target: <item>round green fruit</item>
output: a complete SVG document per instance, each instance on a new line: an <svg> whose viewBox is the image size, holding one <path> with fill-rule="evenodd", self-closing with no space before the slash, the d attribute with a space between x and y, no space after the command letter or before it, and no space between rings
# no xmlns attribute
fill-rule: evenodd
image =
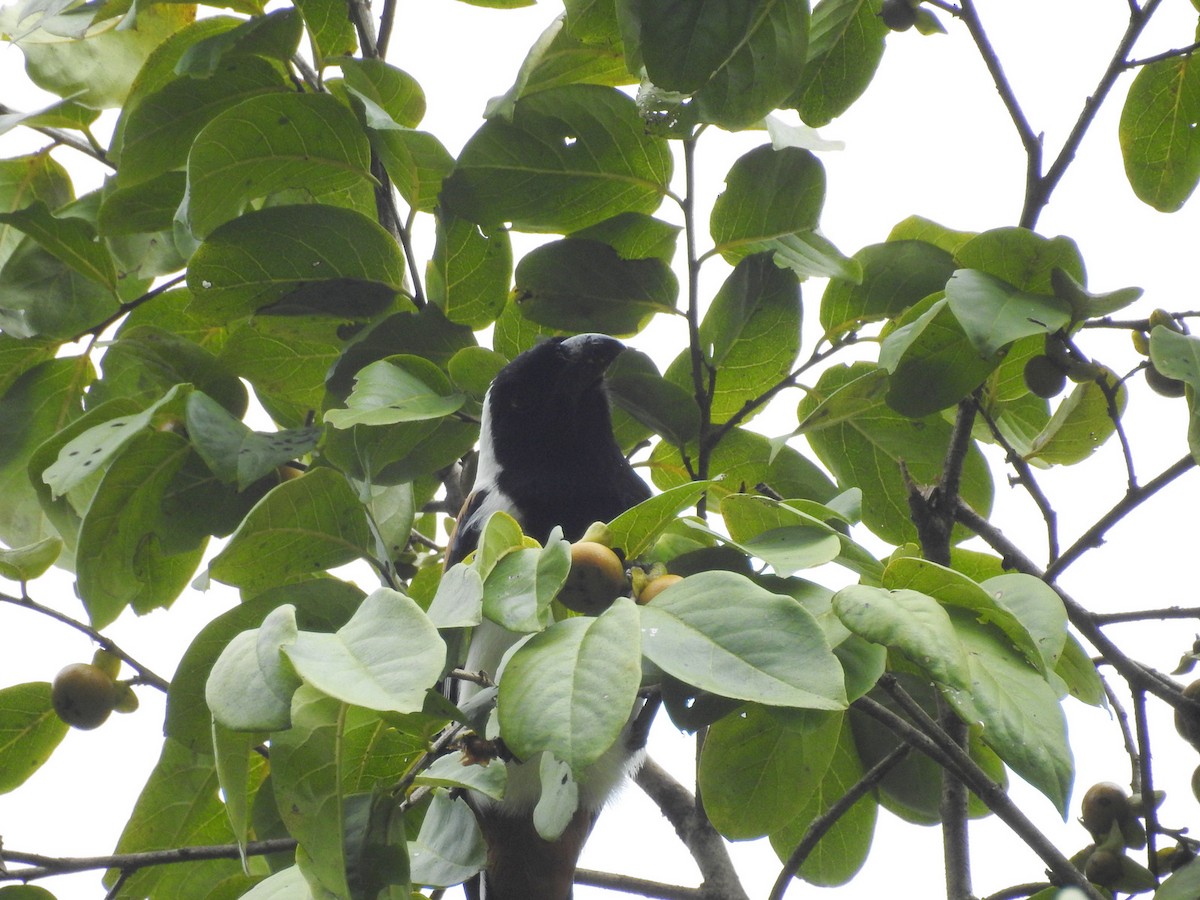
<svg viewBox="0 0 1200 900"><path fill-rule="evenodd" d="M1174 722L1177 732L1196 749L1200 750L1200 714L1188 708L1176 708L1174 715ZM1196 680L1187 685L1181 692L1184 697L1200 704L1200 680Z"/></svg>
<svg viewBox="0 0 1200 900"><path fill-rule="evenodd" d="M1033 356L1026 362L1023 372L1025 384L1032 393L1041 398L1050 399L1060 394L1065 389L1067 378L1066 372L1054 361L1045 355Z"/></svg>
<svg viewBox="0 0 1200 900"><path fill-rule="evenodd" d="M882 6L879 15L886 26L893 31L906 31L916 23L917 13L915 6L907 0L883 0Z"/></svg>
<svg viewBox="0 0 1200 900"><path fill-rule="evenodd" d="M1178 398L1185 395L1185 383L1177 379L1171 378L1160 372L1154 365L1150 364L1144 370L1147 385L1159 395L1170 398Z"/></svg>
<svg viewBox="0 0 1200 900"><path fill-rule="evenodd" d="M1106 849L1101 849L1094 852L1089 856L1084 868L1084 873L1089 881L1102 887L1110 887L1116 884L1123 874L1122 854Z"/></svg>
<svg viewBox="0 0 1200 900"><path fill-rule="evenodd" d="M111 676L95 665L78 663L66 666L56 675L52 687L52 704L59 718L69 726L83 730L90 730L98 727L105 722L114 709L119 699L116 685Z"/></svg>

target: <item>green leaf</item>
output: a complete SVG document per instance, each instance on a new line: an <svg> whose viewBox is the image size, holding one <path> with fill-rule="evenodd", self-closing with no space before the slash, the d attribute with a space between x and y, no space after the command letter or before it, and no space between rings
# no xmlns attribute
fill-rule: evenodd
<svg viewBox="0 0 1200 900"><path fill-rule="evenodd" d="M393 184L408 204L417 211L432 212L436 207L441 186L453 169L454 160L439 140L430 133L393 126L374 118L368 118L368 135L372 147L378 155Z"/></svg>
<svg viewBox="0 0 1200 900"><path fill-rule="evenodd" d="M325 896L320 889L339 897L348 897L343 837L344 795L341 770L346 710L343 704L308 687L301 687L296 693L292 705L292 728L272 734L271 747L272 785L279 811L289 833L298 840L303 853L296 860L318 895Z"/></svg>
<svg viewBox="0 0 1200 900"><path fill-rule="evenodd" d="M625 413L651 433L659 434L676 446L682 447L697 437L699 431L700 413L692 391L663 377L648 356L628 348L608 370L605 379L609 395L616 410ZM628 447L644 438L648 432L640 431L632 440L628 440L615 421L614 430L622 447Z"/></svg>
<svg viewBox="0 0 1200 900"><path fill-rule="evenodd" d="M235 483L239 491L243 491L263 477L274 472L280 466L315 449L321 430L312 427L276 432L253 432L205 393L193 392L188 396L186 408L186 426L190 440L205 463L218 478L227 483Z"/></svg>
<svg viewBox="0 0 1200 900"><path fill-rule="evenodd" d="M101 629L112 623L129 606L142 615L156 608L169 606L188 585L204 554L205 540L180 541L174 534L181 524L164 515L164 496L191 450L181 437L167 432L142 431L115 457L105 473L82 522L76 556L77 588L94 627Z"/></svg>
<svg viewBox="0 0 1200 900"><path fill-rule="evenodd" d="M1068 634L1054 674L1061 679L1070 695L1083 702L1092 706L1103 707L1107 704L1107 698L1096 666L1087 652L1073 635Z"/></svg>
<svg viewBox="0 0 1200 900"><path fill-rule="evenodd" d="M179 171L169 171L130 187L113 189L105 193L97 218L99 232L104 238L169 231L173 226L174 215L183 199L186 185L186 175Z"/></svg>
<svg viewBox="0 0 1200 900"><path fill-rule="evenodd" d="M81 274L31 238L19 243L0 274L0 327L4 333L17 338L45 338L68 342L109 320L119 312L119 297L107 286Z"/></svg>
<svg viewBox="0 0 1200 900"><path fill-rule="evenodd" d="M1189 447L1194 458L1200 459L1200 406L1196 401L1200 388L1200 340L1194 336L1180 334L1160 324L1152 330L1150 338L1150 354L1154 367L1165 376L1182 381L1191 388L1187 393L1191 416L1188 433Z"/></svg>
<svg viewBox="0 0 1200 900"><path fill-rule="evenodd" d="M112 290L116 288L117 275L112 257L104 243L97 240L94 227L83 219L70 216L55 217L44 203L40 200L16 212L0 212L0 224L10 225L32 238L44 249L77 273Z"/></svg>
<svg viewBox="0 0 1200 900"><path fill-rule="evenodd" d="M1055 691L1038 671L1028 663L993 629L959 616L954 623L954 629L966 650L970 666L970 684L962 689L946 688L942 692L958 714L968 723L982 725L982 739L1019 775L1044 794L1065 818L1074 772L1071 752L1067 739L1065 720Z"/></svg>
<svg viewBox="0 0 1200 900"><path fill-rule="evenodd" d="M186 75L171 81L139 101L123 118L117 184L125 188L147 181L164 173L184 167L194 139L212 119L244 100L263 94L285 91L288 86L278 69L266 60L259 57L240 55L223 58L213 71L191 77Z"/></svg>
<svg viewBox="0 0 1200 900"><path fill-rule="evenodd" d="M681 227L641 213L623 213L573 233L570 237L600 241L614 248L623 259L636 259L657 258L669 264L674 256Z"/></svg>
<svg viewBox="0 0 1200 900"><path fill-rule="evenodd" d="M473 790L497 800L502 799L507 779L507 767L503 765L463 765L461 758L454 755L446 755L437 759L425 770L414 779L414 784L452 789L457 788Z"/></svg>
<svg viewBox="0 0 1200 900"><path fill-rule="evenodd" d="M614 89L592 85L571 85L542 91L516 102L511 121L491 118L468 142L459 157L456 169L444 185L442 202L453 213L488 226L510 221L518 230L565 232L578 230L623 212L652 213L667 191L671 175L671 157L665 141L647 134L633 101Z"/></svg>
<svg viewBox="0 0 1200 900"><path fill-rule="evenodd" d="M204 238L217 227L240 213L248 201L290 188L300 188L317 199L352 189L369 189L371 182L369 145L351 112L331 96L319 94L271 93L247 98L213 117L194 139L188 157L187 216L193 233Z"/></svg>
<svg viewBox="0 0 1200 900"><path fill-rule="evenodd" d="M555 329L578 332L602 332L620 336L636 334L655 314L674 312L679 286L670 266L656 258L630 260L621 258L613 248L597 241L569 238L540 246L528 254L517 264L514 276L515 297L523 314L538 324Z"/></svg>
<svg viewBox="0 0 1200 900"><path fill-rule="evenodd" d="M907 589L921 592L935 598L944 605L967 610L981 622L995 626L1023 653L1029 663L1047 675L1057 666L1067 634L1065 609L1059 596L1040 579L1024 574L999 575L980 584L960 572L920 559L900 556L889 562L881 582L887 589Z"/></svg>
<svg viewBox="0 0 1200 900"><path fill-rule="evenodd" d="M259 627L235 635L223 648L213 664L205 683L205 700L215 722L229 730L243 732L277 731L290 728L293 695L302 682L282 658L282 649L296 640L298 633L294 606L285 604L268 612Z"/></svg>
<svg viewBox="0 0 1200 900"><path fill-rule="evenodd" d="M1200 861L1195 859L1171 873L1154 894L1154 900L1188 900L1200 893Z"/></svg>
<svg viewBox="0 0 1200 900"><path fill-rule="evenodd" d="M507 364L508 359L496 352L482 347L466 347L456 353L450 358L447 368L452 383L473 398L481 400L495 377Z"/></svg>
<svg viewBox="0 0 1200 900"><path fill-rule="evenodd" d="M323 693L348 703L370 709L408 713L421 711L428 688L436 682L445 664L446 646L425 614L411 599L397 591L381 588L366 597L349 622L334 634L301 631L282 650L300 677Z"/></svg>
<svg viewBox="0 0 1200 900"><path fill-rule="evenodd" d="M700 339L710 362L716 370L710 413L714 422L722 422L743 411L743 407L789 376L800 349L801 303L799 281L791 271L779 268L768 254L756 254L740 260L716 294L700 326ZM691 355L684 351L668 369L667 379L691 388Z"/></svg>
<svg viewBox="0 0 1200 900"><path fill-rule="evenodd" d="M508 298L513 265L511 242L507 231L502 228L481 227L467 220L442 215L437 217L434 253L426 273L426 285L430 300L438 306L450 321L476 328L490 324L500 315Z"/></svg>
<svg viewBox="0 0 1200 900"><path fill-rule="evenodd" d="M486 861L486 850L475 815L464 800L454 800L448 792L439 790L434 794L416 839L408 844L413 883L438 887L446 887L459 884L479 871Z"/></svg>
<svg viewBox="0 0 1200 900"><path fill-rule="evenodd" d="M675 521L682 512L695 504L704 493L714 485L714 480L688 483L669 488L631 508L609 523L609 532L613 547L620 548L628 559L637 559L648 551L663 531Z"/></svg>
<svg viewBox="0 0 1200 900"><path fill-rule="evenodd" d="M1071 393L1060 403L1049 422L1034 439L1030 449L1025 455L1026 459L1037 460L1050 464L1071 465L1089 458L1115 431L1108 396L1095 380L1075 386ZM1113 386L1115 412L1118 417L1123 413L1128 397L1124 384L1117 384L1115 374L1106 369L1098 376Z"/></svg>
<svg viewBox="0 0 1200 900"><path fill-rule="evenodd" d="M225 320L243 317L280 300L284 295L308 283L328 282L344 290L347 282L383 290L389 295L402 289L404 267L402 254L394 239L376 223L352 210L320 205L271 207L246 214L216 229L195 252L188 269L188 285L193 293L195 310L209 319Z"/></svg>
<svg viewBox="0 0 1200 900"><path fill-rule="evenodd" d="M498 704L500 730L506 744L520 760L546 750L568 765L577 779L617 741L634 706L641 679L641 648L638 608L629 598L619 598L598 617L580 616L561 620L521 645L507 662L500 681Z"/></svg>
<svg viewBox="0 0 1200 900"><path fill-rule="evenodd" d="M641 610L643 649L648 659L668 673L693 686L718 695L776 706L834 710L846 707L842 671L815 619L792 598L773 594L734 572L700 572L666 589Z"/></svg>
<svg viewBox="0 0 1200 900"><path fill-rule="evenodd" d="M851 417L807 433L809 445L842 486L862 488L864 523L874 532L895 545L917 539L907 501L908 489L901 474L901 459L918 485L934 483L941 473L950 436L951 424L937 416L910 420L879 402ZM965 456L962 498L983 515L992 505L993 487L990 473L979 449L973 445ZM872 370L866 363L847 367L832 367L823 373L814 390L801 403L798 414L802 421L836 391Z"/></svg>
<svg viewBox="0 0 1200 900"><path fill-rule="evenodd" d="M330 410L325 415L325 420L334 427L343 429L356 425L370 425L375 426L442 418L459 410L465 401L465 395L452 391L448 378L435 365L418 356L402 355L372 363L357 373L354 390L347 400L347 408Z"/></svg>
<svg viewBox="0 0 1200 900"><path fill-rule="evenodd" d="M354 27L343 5L335 0L300 0L296 4L304 19L307 30L311 38L319 66L332 57L351 55L358 47Z"/></svg>
<svg viewBox="0 0 1200 900"><path fill-rule="evenodd" d="M1123 106L1118 129L1118 134L1128 180L1138 198L1159 211L1172 212L1181 208L1200 181L1200 145L1195 138L1195 126L1200 120L1200 66L1189 54L1154 61L1140 67L1131 85Z"/></svg>
<svg viewBox="0 0 1200 900"><path fill-rule="evenodd" d="M419 84L410 74L379 59L367 59L345 58L337 62L344 75L346 85L358 95L369 99L399 125L408 128L416 128L425 114L426 104L424 93Z"/></svg>
<svg viewBox="0 0 1200 900"><path fill-rule="evenodd" d="M732 130L749 126L785 102L795 89L803 67L808 43L808 5L772 0L755 0L732 7L719 1L705 2L636 0L629 6L638 23L641 56L651 83L662 89L691 95L700 119Z"/></svg>
<svg viewBox="0 0 1200 900"><path fill-rule="evenodd" d="M504 550L504 544L512 539L515 522L511 523L492 515L497 524L485 528L487 545L476 565L486 568L494 554L501 554L484 576L483 612L487 617L510 631L520 633L540 630L549 624L551 603L563 585L570 569L570 548L559 532L553 532L545 547Z"/></svg>
<svg viewBox="0 0 1200 900"><path fill-rule="evenodd" d="M798 872L798 877L811 884L826 887L838 886L849 881L864 864L871 846L879 806L871 793L860 799L836 821L808 856ZM860 759L848 717L843 717L841 732L831 760L819 782L814 785L804 806L792 821L770 835L771 844L782 861L786 860L816 819L824 814L860 780L866 767Z"/></svg>
<svg viewBox="0 0 1200 900"><path fill-rule="evenodd" d="M1019 339L1033 335L1054 333L1068 325L1072 318L1069 304L1057 298L1022 291L999 279L977 270L958 269L946 284L946 296L951 309L972 344L981 356L992 357L1006 346Z"/></svg>
<svg viewBox="0 0 1200 900"><path fill-rule="evenodd" d="M0 211L8 213L23 209L39 201L52 210L63 206L73 198L70 176L45 150L36 154L0 160ZM23 232L11 225L0 222L0 269L23 237Z"/></svg>
<svg viewBox="0 0 1200 900"><path fill-rule="evenodd" d="M891 590L861 584L844 587L833 596L833 609L846 627L866 640L886 646L899 652L939 683L961 689L966 688L970 682L967 653L956 635L951 618L937 601L923 593L909 589Z"/></svg>
<svg viewBox="0 0 1200 900"><path fill-rule="evenodd" d="M732 429L718 443L710 458L710 474L724 477L710 488L716 496L739 491L744 487L764 483L781 496L826 501L835 496L839 491L820 468L790 447L776 447L763 435L741 429ZM677 449L661 441L653 450L650 462L654 483L664 489L691 482L691 475L681 460ZM686 448L692 459L696 459L694 443Z"/></svg>
<svg viewBox="0 0 1200 900"><path fill-rule="evenodd" d="M189 44L175 50L174 58L160 50L155 53L168 58L155 58L150 61L160 69L159 76L164 82L176 74L206 77L216 72L223 61L244 55L284 62L291 60L297 51L304 31L304 24L299 11L294 8L283 8L264 14L260 8L251 10L252 19L224 18L218 29L201 27L207 22L216 25L212 20L200 19L185 31L197 32L197 36L187 35ZM135 88L139 89L138 100L143 96L141 89L155 89L162 84L145 84L148 66L140 74Z"/></svg>
<svg viewBox="0 0 1200 900"><path fill-rule="evenodd" d="M533 44L521 65L514 83L505 94L489 102L485 114L488 118L496 117L511 120L514 103L522 98L544 90L573 84L620 85L635 81L629 71L617 40L583 41L570 27L565 27L565 16L558 16Z"/></svg>
<svg viewBox="0 0 1200 900"><path fill-rule="evenodd" d="M51 701L51 685L47 682L31 682L6 687L0 690L0 794L7 793L19 787L50 758L51 754L68 731L68 726L55 714Z"/></svg>
<svg viewBox="0 0 1200 900"><path fill-rule="evenodd" d="M341 324L333 317L288 315L282 316L260 315L234 326L218 357L228 369L253 384L256 396L275 422L290 428L305 426L309 413L323 407L326 393L325 378L343 347Z"/></svg>
<svg viewBox="0 0 1200 900"><path fill-rule="evenodd" d="M114 851L122 854L190 846L233 843L235 838L219 794L219 784L212 754L194 752L169 738L164 742L162 753L147 781ZM238 859L189 861L179 865L141 869L123 882L122 891L129 890L132 896L165 896L189 899L200 895L194 887L216 884L225 878L241 873L242 865ZM104 882L111 887L119 876L118 870L109 870Z"/></svg>
<svg viewBox="0 0 1200 900"><path fill-rule="evenodd" d="M327 468L317 468L296 479L284 482L272 490L249 513L223 550L211 561L210 571L213 578L237 586L252 594L272 586L299 581L317 572L353 561L367 553L370 537L362 506L342 474Z"/></svg>
<svg viewBox="0 0 1200 900"><path fill-rule="evenodd" d="M165 38L192 21L195 12L185 4L166 4L149 6L136 12L136 27L124 27L125 16L115 15L96 21L100 8L91 6L76 7L57 22L46 22L52 11L48 8L14 2L0 11L0 33L10 35L25 57L26 72L36 85L60 97L69 97L90 108L103 109L121 106L144 61ZM70 32L71 24L87 32L87 38ZM40 20L30 21L25 16L36 11Z"/></svg>
<svg viewBox="0 0 1200 900"><path fill-rule="evenodd" d="M159 400L138 413L109 419L87 430L64 445L59 452L56 461L41 473L41 478L50 488L54 496L61 496L100 469L133 440L156 421L156 415L174 408L189 392L181 386L169 391Z"/></svg>
<svg viewBox="0 0 1200 900"><path fill-rule="evenodd" d="M933 295L905 312L896 321L899 327L887 334L880 349L879 362L891 375L886 400L889 407L906 416L920 418L952 406L975 390L998 365L996 356L983 356L971 343L945 299Z"/></svg>
<svg viewBox="0 0 1200 900"><path fill-rule="evenodd" d="M844 113L865 90L875 73L883 54L887 29L878 16L876 5L868 0L822 0L813 8L807 57L796 92L785 105L796 108L804 122L814 127L821 127Z"/></svg>
<svg viewBox="0 0 1200 900"><path fill-rule="evenodd" d="M901 239L868 246L855 253L853 258L861 267L863 279L857 284L842 280L830 280L822 297L820 312L820 321L827 337L834 337L856 329L865 323L895 316L932 294L942 291L955 268L954 260L945 249L923 240Z"/></svg>
<svg viewBox="0 0 1200 900"><path fill-rule="evenodd" d="M841 714L823 711L775 709L751 704L713 724L706 735L697 776L707 815L723 836L732 840L753 839L779 830L798 815L819 785L833 757L842 722Z"/></svg>
<svg viewBox="0 0 1200 900"><path fill-rule="evenodd" d="M978 234L958 246L953 255L959 268L980 270L1013 286L1022 291L1044 294L1054 294L1054 273L1056 269L1068 274L1081 284L1084 280L1083 262L1078 247L1073 240L1062 236L1047 238L1025 228L1013 227L1001 227Z"/></svg>
<svg viewBox="0 0 1200 900"><path fill-rule="evenodd" d="M205 695L207 682L218 658L234 640L249 641L241 648L248 653L243 661L250 664L248 677L233 671L224 688L217 690L216 695L224 695L226 689L232 689L227 710L240 714L253 708L261 701L271 704L274 693L260 666L269 662L280 674L287 671L279 665L278 639L273 649L266 640L263 645L264 656L258 657L256 640L239 637L242 633L260 628L269 613L284 605L294 605L295 613L283 612L278 623L285 629L336 630L347 621L361 601L364 593L352 584L322 577L263 593L232 608L205 625L193 639L179 662L169 690L164 731L167 736L193 750L208 749L212 740L212 714ZM296 684L293 673L287 673L291 687L282 691L281 711L266 710L267 720L286 726L290 712L290 698ZM248 715L245 726L253 728Z"/></svg>
<svg viewBox="0 0 1200 900"><path fill-rule="evenodd" d="M61 537L51 536L32 544L12 549L0 549L0 577L22 582L33 580L43 574L51 567L61 554L64 546Z"/></svg>
<svg viewBox="0 0 1200 900"><path fill-rule="evenodd" d="M825 192L825 175L823 166L810 151L792 147L775 150L769 145L762 145L739 158L732 166L726 178L726 189L714 201L710 222L710 229L716 249L731 264L753 253L772 252L780 248L779 239L801 232L809 232L817 227Z"/></svg>

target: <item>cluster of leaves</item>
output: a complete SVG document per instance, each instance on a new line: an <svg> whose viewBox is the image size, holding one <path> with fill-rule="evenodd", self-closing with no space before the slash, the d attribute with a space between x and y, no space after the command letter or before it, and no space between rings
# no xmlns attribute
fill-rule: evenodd
<svg viewBox="0 0 1200 900"><path fill-rule="evenodd" d="M781 107L818 126L843 113L870 83L887 35L874 0L722 4L570 0L456 159L420 125L426 106L420 84L382 58L367 22L345 19L346 4L313 0L267 12L248 0L204 19L189 4L13 4L0 13L0 29L24 51L29 76L62 102L7 123L78 137L112 168L102 188L79 198L51 149L0 162L0 535L4 576L29 583L53 564L73 571L90 629L170 605L199 575L237 588L243 601L197 634L169 686L164 747L117 848L121 853L291 837L297 851L111 873L117 896L406 896L414 887L457 884L483 865L481 836L454 787L502 796L504 766L460 766L444 740L464 724L487 733L487 709L457 710L436 691L484 617L530 636L509 659L496 699L499 734L520 759L543 753L538 829L553 837L575 809L575 785L615 742L641 692L657 692L677 726L707 732L698 774L710 823L730 839L768 836L782 857L900 739L865 710L896 707L895 684L932 718L943 705L970 727L969 757L997 785L1011 768L1065 812L1074 774L1060 698L1103 703L1101 684L1056 592L1036 576L1006 572L1001 556L957 549L933 563L909 504L916 486L938 483L956 434L953 411L970 397L987 423L962 443L956 499L986 517L995 489L980 443L998 444L1027 467L1081 464L1115 432L1128 399L1123 376L1085 358L1073 342L1085 324L1135 302L1137 289L1090 293L1078 247L1016 227L961 233L915 217L848 257L819 233L826 175L805 134L767 120L772 138L733 163L705 231L670 185L678 157L689 167L702 131L751 127ZM646 354L627 352L610 373L618 440L643 461L660 493L608 525L628 560L686 576L645 607L621 597L598 616L572 616L554 601L571 565L562 540L534 545L509 518L493 516L475 557L443 573L439 537L492 375L545 334L596 331L631 337L657 315L679 315L681 353L662 372ZM941 764L914 753L891 768L798 871L814 884L843 884L866 860L879 805L919 824L940 820ZM19 787L63 738L46 683L4 689L3 788ZM1155 153L1158 67L1143 68L1121 129L1135 187L1191 133ZM1200 459L1200 341L1160 324L1145 342L1155 369L1180 382L1192 413L1191 452ZM1057 403L1031 393L1021 374L1051 341L1088 362L1083 379ZM745 427L784 388L800 389L793 431L773 440ZM671 267L685 229L689 276L720 257L730 273L707 304ZM801 356L802 280L829 279L817 306L822 342ZM381 585L368 593L328 572L365 559ZM431 259L418 271L410 235L424 223L437 235ZM120 108L112 139L101 152L90 127L101 109ZM857 524L896 549L882 559L849 536ZM799 574L832 562L842 574L836 592ZM552 236L515 261L510 231ZM873 362L830 358L865 341L879 344ZM1157 179L1151 203L1181 192L1178 179ZM666 198L679 203L682 225L654 216ZM246 424L252 398L266 415ZM637 100L617 87L641 80Z"/></svg>

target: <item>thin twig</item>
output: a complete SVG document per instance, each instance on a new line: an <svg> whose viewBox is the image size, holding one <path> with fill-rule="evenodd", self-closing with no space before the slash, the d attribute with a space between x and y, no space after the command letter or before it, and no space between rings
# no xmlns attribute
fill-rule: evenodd
<svg viewBox="0 0 1200 900"><path fill-rule="evenodd" d="M1153 800L1153 791L1152 752L1146 712L1146 698L1144 690L1133 690L1134 717L1139 753L1140 767L1138 789L1144 800L1143 806L1147 839L1146 850L1149 868L1153 873L1157 874L1157 862L1155 848L1158 829L1157 808Z"/></svg>
<svg viewBox="0 0 1200 900"><path fill-rule="evenodd" d="M853 706L883 724L903 741L961 777L972 791L1044 862L1061 883L1075 885L1091 900L1107 900L1035 825L1026 817L1024 813L1008 796L1003 787L993 781L967 754L964 750L947 737L938 725L918 706L920 721L916 726L870 697L860 697Z"/></svg>
<svg viewBox="0 0 1200 900"><path fill-rule="evenodd" d="M39 603L27 596L17 597L0 593L0 602L8 603L48 617L77 630L91 638L106 651L118 657L137 672L137 681L166 693L171 684L128 654L109 638L90 626L66 614Z"/></svg>
<svg viewBox="0 0 1200 900"><path fill-rule="evenodd" d="M40 854L27 853L4 848L5 861L26 864L27 868L11 869L6 872L0 871L0 881L18 881L25 882L69 873L112 868L130 872L153 866L196 861L222 859L239 859L243 851L248 856L265 855L292 850L298 845L293 838L279 838L268 840L248 842L244 847L234 844L196 846L89 857L56 857Z"/></svg>
<svg viewBox="0 0 1200 900"><path fill-rule="evenodd" d="M1141 775L1141 766L1136 741L1130 727L1128 714L1116 693L1105 677L1100 673L1101 685L1108 700L1114 711L1125 749L1130 762L1131 770L1131 784L1135 792L1140 791Z"/></svg>
<svg viewBox="0 0 1200 900"><path fill-rule="evenodd" d="M574 880L576 884L586 885L663 900L716 900L716 896L702 887L696 888L667 884L634 877L591 870L576 869Z"/></svg>
<svg viewBox="0 0 1200 900"><path fill-rule="evenodd" d="M1160 490L1196 466L1196 461L1190 454L1183 457L1146 484L1128 490L1123 498L1095 523L1060 556L1051 562L1042 575L1047 582L1053 582L1072 564L1087 551L1101 545L1108 530L1132 511Z"/></svg>
<svg viewBox="0 0 1200 900"><path fill-rule="evenodd" d="M94 159L114 170L117 166L108 159L103 150L89 143L80 140L68 132L60 129L50 127L25 124L24 126L48 137L56 143L74 150ZM0 115L20 115L20 112L0 102Z"/></svg>
<svg viewBox="0 0 1200 900"><path fill-rule="evenodd" d="M1187 619L1191 618L1200 619L1200 608L1194 607L1172 607L1156 609L1128 611L1113 613L1093 613L1092 618L1097 624L1101 625L1136 622L1154 619L1164 620L1169 619Z"/></svg>
<svg viewBox="0 0 1200 900"><path fill-rule="evenodd" d="M833 804L823 813L812 821L801 840L789 856L775 882L767 900L781 900L792 879L821 839L861 798L875 788L892 769L910 754L911 747L902 743L892 750L872 767Z"/></svg>

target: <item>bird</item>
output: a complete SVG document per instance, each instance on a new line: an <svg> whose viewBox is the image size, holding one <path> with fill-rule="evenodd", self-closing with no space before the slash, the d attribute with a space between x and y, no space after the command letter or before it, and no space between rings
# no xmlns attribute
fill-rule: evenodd
<svg viewBox="0 0 1200 900"><path fill-rule="evenodd" d="M484 397L476 473L446 550L446 568L464 559L476 548L487 517L500 510L512 516L526 534L545 544L557 527L568 540L579 540L593 522L607 522L651 496L650 489L633 469L614 437L605 373L625 347L620 341L601 333L547 338L514 358L495 377ZM551 843L541 838L534 828L532 814L539 792L536 763L509 763L508 789L503 800L470 799L488 850L485 870L464 885L469 900L569 900L576 863L602 805L626 774L639 764L647 730L634 709L623 738L587 771L580 783L580 807L562 835ZM464 666L468 670L494 674L504 652L521 637L486 619L474 629ZM458 700L478 690L471 684L463 684Z"/></svg>

